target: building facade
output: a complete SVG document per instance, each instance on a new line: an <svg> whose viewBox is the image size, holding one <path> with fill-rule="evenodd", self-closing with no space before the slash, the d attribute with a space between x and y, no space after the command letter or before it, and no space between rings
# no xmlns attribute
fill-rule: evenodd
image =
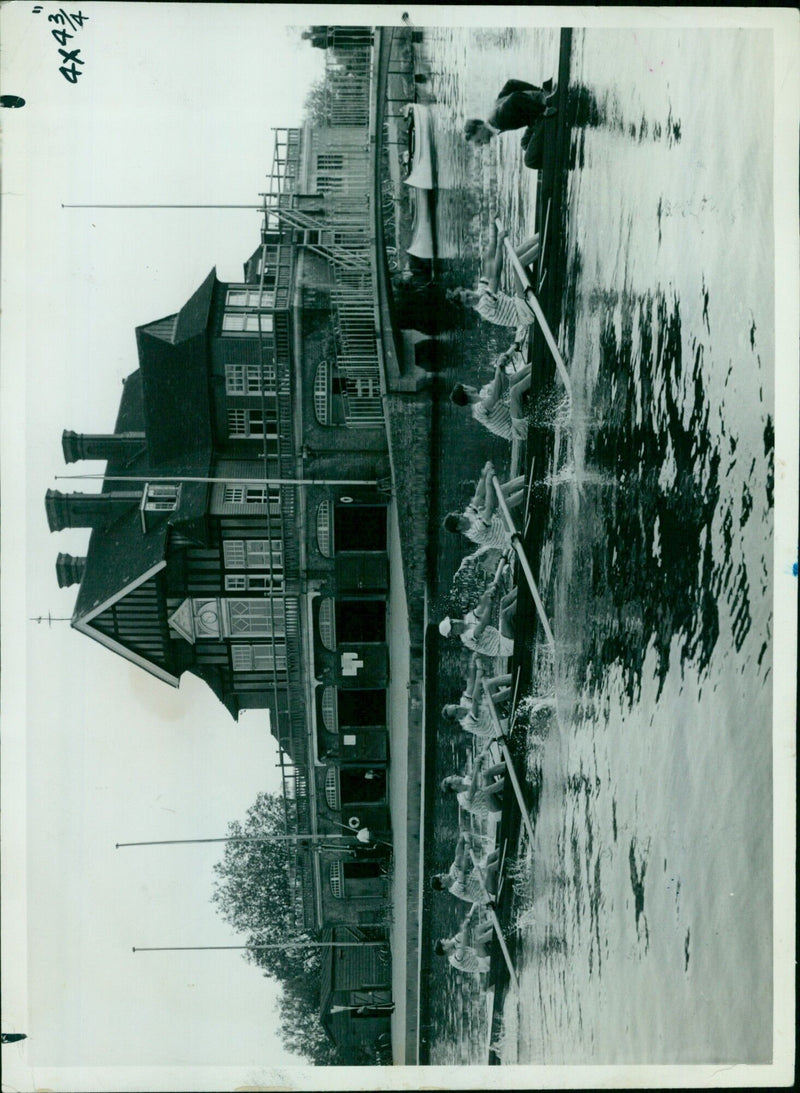
<svg viewBox="0 0 800 1093"><path fill-rule="evenodd" d="M259 245L245 262L240 283L221 282L213 269L179 310L136 329L139 368L126 378L114 430L105 435L63 433L65 461L106 460L106 473L99 493L46 493L46 513L52 531L79 526L92 529L85 558L57 557L59 585L78 584L72 627L173 687L187 671L203 679L235 720L243 710L268 710L270 729L280 743L284 793L295 801L298 833L316 837L287 845L287 867L298 927L337 937L337 930L384 926L390 916L391 835L389 791L391 717L388 694L391 648L387 609L390 581L388 526L391 483L375 303L370 201L370 32L350 34L337 47L330 27L326 123L276 131ZM347 949L347 991L380 989L382 1011L368 1020L341 1005L333 985L323 1000L323 1024L346 1041L355 1020L361 1050L387 1030L391 964L373 969L374 948L360 961ZM324 836L369 829L370 843ZM341 968L334 947L331 968Z"/></svg>

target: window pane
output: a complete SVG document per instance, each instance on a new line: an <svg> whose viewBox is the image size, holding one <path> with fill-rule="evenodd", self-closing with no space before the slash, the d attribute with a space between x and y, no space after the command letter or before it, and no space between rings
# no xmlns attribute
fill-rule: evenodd
<svg viewBox="0 0 800 1093"><path fill-rule="evenodd" d="M146 511L173 511L177 506L180 487L174 484L164 485L153 485L147 484L145 488L144 507Z"/></svg>
<svg viewBox="0 0 800 1093"><path fill-rule="evenodd" d="M284 602L282 598L268 599L227 600L231 636L251 634L260 636L285 635L285 617Z"/></svg>
<svg viewBox="0 0 800 1093"><path fill-rule="evenodd" d="M267 313L251 312L226 312L223 317L222 331L232 333L238 332L253 333L271 333L273 329L273 316Z"/></svg>
<svg viewBox="0 0 800 1093"><path fill-rule="evenodd" d="M226 307L259 308L268 308L274 306L274 293L267 288L261 291L258 286L228 290L226 298Z"/></svg>
<svg viewBox="0 0 800 1093"><path fill-rule="evenodd" d="M245 369L243 365L239 364L225 364L226 394L243 394L245 391Z"/></svg>
<svg viewBox="0 0 800 1093"><path fill-rule="evenodd" d="M226 297L226 305L234 307L246 307L249 302L249 293L247 289L242 290L229 290Z"/></svg>
<svg viewBox="0 0 800 1093"><path fill-rule="evenodd" d="M232 486L224 486L223 497L223 503L228 504L269 505L269 512L275 514L280 513L280 498L279 487L255 486ZM279 546L276 540L275 551Z"/></svg>
<svg viewBox="0 0 800 1093"><path fill-rule="evenodd" d="M231 645L231 652L233 671L258 672L277 671L286 672L286 649L283 641L275 644L246 644L238 643Z"/></svg>
<svg viewBox="0 0 800 1093"><path fill-rule="evenodd" d="M245 567L245 549L243 540L228 540L223 543L224 564L226 568L234 568L239 569Z"/></svg>
<svg viewBox="0 0 800 1093"><path fill-rule="evenodd" d="M276 372L274 364L266 363L262 365L226 364L226 393L230 395L251 395L276 392Z"/></svg>
<svg viewBox="0 0 800 1093"><path fill-rule="evenodd" d="M266 438L272 443L277 444L278 440L276 407L272 398L266 406L266 425L264 408L252 409L229 409L227 415L229 436L236 437Z"/></svg>

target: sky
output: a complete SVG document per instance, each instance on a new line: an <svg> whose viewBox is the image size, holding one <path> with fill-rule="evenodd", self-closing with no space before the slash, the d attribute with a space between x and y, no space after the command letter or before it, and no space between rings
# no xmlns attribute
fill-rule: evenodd
<svg viewBox="0 0 800 1093"><path fill-rule="evenodd" d="M7 1082L14 1062L18 1088L97 1089L223 1089L300 1080L296 1056L285 1053L277 1037L276 987L237 953L132 954L131 946L240 944L209 903L219 846L114 850L116 841L222 836L229 820L242 817L260 789L277 789L276 750L264 714L252 710L235 723L202 682L187 675L177 692L59 622L37 624L32 617L70 617L77 589L57 589L55 555L85 553L88 531L49 532L43 506L46 489L95 489L91 483L57 481L54 475L102 471L103 464L63 464L61 431L111 432L125 376L137 367L134 327L178 310L215 265L221 280L234 280L259 241L260 218L255 211L62 209L66 203L257 203L271 162L272 126L298 123L307 86L320 74L323 55L298 39L302 26L331 20L331 12L296 6L89 3L60 5L27 1L1 5L0 89L27 99L23 110L2 110L2 414L3 708L3 1031L27 1031L27 1043L3 1048ZM70 44L85 61L76 85L65 81L48 17L61 9L89 16ZM420 25L449 18L445 8L412 11ZM336 20L355 22L364 12L337 7ZM399 22L401 7L380 9L381 22ZM493 9L484 20L498 24L510 20Z"/></svg>
<svg viewBox="0 0 800 1093"><path fill-rule="evenodd" d="M24 508L24 524L15 519L12 545L4 544L4 561L19 566L13 601L14 652L5 629L4 679L28 736L13 742L27 771L27 935L17 937L16 956L27 946L27 1010L5 984L3 1031L27 1031L27 1058L37 1069L80 1065L236 1067L242 1085L252 1081L257 1063L299 1063L277 1039L276 987L238 953L131 953L132 946L242 944L209 903L219 846L114 850L115 841L223 836L229 819L242 818L259 791L281 785L266 713L252 710L235 723L202 682L186 675L177 692L72 630L66 622L38 624L30 618L71 616L77 588L58 589L54 566L58 551L84 555L89 531L49 532L43 504L46 488L95 490L97 483L55 482L54 474L102 471L103 464L64 465L60 432L112 432L124 377L138 367L134 327L178 310L215 265L221 280L240 279L242 264L259 243L260 218L256 211L64 210L65 203L256 203L271 164L273 126L299 123L305 90L322 72L323 54L299 39L300 29L281 26L267 7L238 5L66 4L62 10L89 16L67 48L79 48L84 64L74 86L59 73L59 44L51 34L59 5L22 3L3 7L3 92L23 95L26 107L3 113L3 245L20 244L25 263L3 262L4 337L15 335L16 379L3 378L3 401L26 409L14 422L13 456L4 450L5 469L17 463L14 485L4 490L4 514Z"/></svg>

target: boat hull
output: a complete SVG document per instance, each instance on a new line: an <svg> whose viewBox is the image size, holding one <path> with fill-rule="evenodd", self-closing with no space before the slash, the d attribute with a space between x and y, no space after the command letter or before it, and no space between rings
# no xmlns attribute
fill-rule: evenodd
<svg viewBox="0 0 800 1093"><path fill-rule="evenodd" d="M433 220L431 206L433 195L431 191L412 188L414 211L413 209L412 238L407 248L408 253L418 258L431 259L435 257L435 252L433 230Z"/></svg>
<svg viewBox="0 0 800 1093"><path fill-rule="evenodd" d="M430 190L434 189L433 152L430 115L427 107L419 104L408 104L407 115L412 121L411 171L405 180L405 184L418 189Z"/></svg>

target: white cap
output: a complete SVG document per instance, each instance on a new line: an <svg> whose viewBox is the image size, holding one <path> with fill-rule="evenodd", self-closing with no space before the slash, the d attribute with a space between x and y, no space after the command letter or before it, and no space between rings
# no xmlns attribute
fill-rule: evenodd
<svg viewBox="0 0 800 1093"><path fill-rule="evenodd" d="M452 623L450 617L446 616L440 623L438 628L440 633L443 637L447 637L450 635L452 628Z"/></svg>

